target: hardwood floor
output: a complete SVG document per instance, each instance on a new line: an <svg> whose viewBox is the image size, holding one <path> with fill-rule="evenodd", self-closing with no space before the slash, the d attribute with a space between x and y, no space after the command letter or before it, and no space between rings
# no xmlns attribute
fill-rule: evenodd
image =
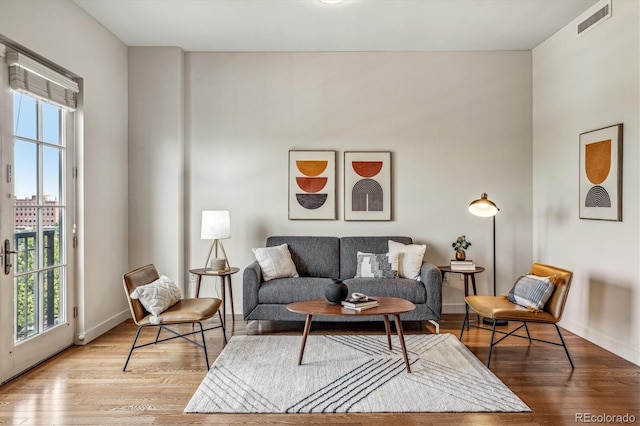
<svg viewBox="0 0 640 426"><path fill-rule="evenodd" d="M547 424L552 425L576 423L576 415L598 420L595 416L635 416L635 422L640 422L640 368L568 332L563 333L576 367L573 371L562 348L513 338L508 339L493 350L492 371L532 409L533 413L492 413L322 414L263 414L255 415L233 414L183 414L184 408L206 373L202 350L179 339L137 350L133 355L125 374L121 371L135 332L135 324L127 321L86 346L73 347L0 387L0 424L41 425L47 424L82 425L107 424L285 424L414 425L459 424L490 425L519 423L525 425ZM313 323L311 334L330 333L384 333L383 321L372 324L345 324ZM464 344L485 363L490 333L472 328L463 338ZM261 334L302 334L303 323L276 323L260 322ZM222 349L222 339L218 328L207 333L207 343L211 363ZM441 332L459 335L462 315L446 315L441 324ZM555 341L557 336L553 327L529 326L537 337ZM228 336L246 334L246 322L237 319L232 328L227 330ZM422 333L418 323L406 323L405 334ZM155 336L151 330L143 338L151 339ZM254 322L249 329L256 329Z"/></svg>

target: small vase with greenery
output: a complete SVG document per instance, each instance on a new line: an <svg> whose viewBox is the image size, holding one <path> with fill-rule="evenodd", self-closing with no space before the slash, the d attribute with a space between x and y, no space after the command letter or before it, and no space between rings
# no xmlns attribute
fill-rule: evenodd
<svg viewBox="0 0 640 426"><path fill-rule="evenodd" d="M456 260L466 260L466 254L465 250L469 248L472 245L470 241L466 240L465 235L461 235L451 244L456 253Z"/></svg>

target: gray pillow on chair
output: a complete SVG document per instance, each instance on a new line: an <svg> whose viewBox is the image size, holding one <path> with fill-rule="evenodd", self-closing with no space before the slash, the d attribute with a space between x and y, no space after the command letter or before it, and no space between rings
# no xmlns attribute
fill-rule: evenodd
<svg viewBox="0 0 640 426"><path fill-rule="evenodd" d="M554 284L546 277L540 277L533 275L526 275L518 278L509 293L507 297L510 302L523 306L536 311L542 310L544 306L551 296L555 288Z"/></svg>

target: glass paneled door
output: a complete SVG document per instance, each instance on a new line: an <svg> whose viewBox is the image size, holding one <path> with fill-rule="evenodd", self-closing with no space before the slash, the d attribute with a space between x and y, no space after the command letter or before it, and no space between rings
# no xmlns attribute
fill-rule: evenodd
<svg viewBox="0 0 640 426"><path fill-rule="evenodd" d="M3 127L2 148L2 161L4 169L0 245L3 252L0 297L0 316L2 320L2 382L38 363L73 343L73 296L70 242L73 211L70 207L71 193L70 154L73 113L24 93L3 90L3 106L10 104L2 113L11 110L10 134ZM12 302L10 306L5 302L8 297ZM3 124L10 121L3 117Z"/></svg>

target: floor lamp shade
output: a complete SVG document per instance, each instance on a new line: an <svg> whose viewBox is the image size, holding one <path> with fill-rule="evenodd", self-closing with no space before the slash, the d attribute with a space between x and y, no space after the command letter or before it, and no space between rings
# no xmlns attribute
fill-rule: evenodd
<svg viewBox="0 0 640 426"><path fill-rule="evenodd" d="M201 239L207 239L212 241L206 261L204 266L205 270L216 271L220 271L229 269L229 264L224 247L220 240L231 238L230 219L230 215L229 211L223 210L206 210L202 211L201 234ZM223 258L218 257L218 248L222 250ZM216 258L212 259L212 252Z"/></svg>
<svg viewBox="0 0 640 426"><path fill-rule="evenodd" d="M489 200L486 193L481 194L481 198L476 200L471 203L468 208L469 212L476 216L483 217L490 217L494 216L498 213L499 209L496 204Z"/></svg>

